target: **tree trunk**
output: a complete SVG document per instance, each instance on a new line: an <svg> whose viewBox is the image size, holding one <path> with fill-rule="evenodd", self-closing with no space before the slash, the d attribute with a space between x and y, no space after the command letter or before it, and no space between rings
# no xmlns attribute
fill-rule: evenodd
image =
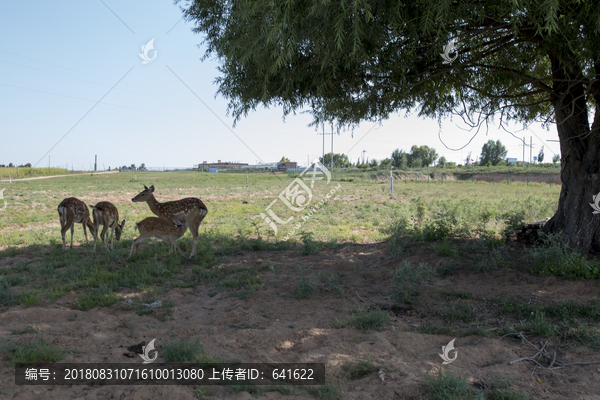
<svg viewBox="0 0 600 400"><path fill-rule="evenodd" d="M553 103L561 150L561 175L562 185L557 212L544 227L545 232L563 233L569 246L583 253L600 252L600 214L594 214L594 209L590 206L594 197L600 190L600 102L595 111L594 122L590 130L588 115L587 98L580 69L570 64L565 70L564 61L560 62L557 57L551 57L553 73L555 96Z"/></svg>

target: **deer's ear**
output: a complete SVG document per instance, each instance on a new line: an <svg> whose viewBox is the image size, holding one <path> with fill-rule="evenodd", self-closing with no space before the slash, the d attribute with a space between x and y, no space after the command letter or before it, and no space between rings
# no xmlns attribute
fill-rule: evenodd
<svg viewBox="0 0 600 400"><path fill-rule="evenodd" d="M126 221L124 218L121 224L121 228L123 229L125 225Z"/></svg>
<svg viewBox="0 0 600 400"><path fill-rule="evenodd" d="M151 193L154 192L154 186L152 185L149 189Z"/></svg>
<svg viewBox="0 0 600 400"><path fill-rule="evenodd" d="M148 190L148 186L147 188L145 185L143 185L145 190Z"/></svg>

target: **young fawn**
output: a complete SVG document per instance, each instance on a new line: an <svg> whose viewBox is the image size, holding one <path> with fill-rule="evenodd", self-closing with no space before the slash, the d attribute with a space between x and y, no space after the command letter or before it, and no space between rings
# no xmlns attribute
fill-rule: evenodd
<svg viewBox="0 0 600 400"><path fill-rule="evenodd" d="M96 240L98 235L100 225L104 225L100 236L107 249L109 252L113 250L113 235L116 236L116 240L119 241L121 237L123 229L125 225L125 218L120 225L119 222L119 214L117 208L112 203L105 201L97 203L95 206L90 206L92 209L93 221L96 231L94 250L94 254L96 250ZM109 228L111 229L110 240L110 251L107 243L108 241L108 237L107 232Z"/></svg>
<svg viewBox="0 0 600 400"><path fill-rule="evenodd" d="M96 229L91 220L88 208L84 202L76 198L72 197L63 200L58 206L58 210L61 226L61 233L63 244L63 250L66 250L65 234L70 227L71 233L71 248L73 248L74 223L80 223L83 225L83 229L86 240L89 244L86 227L90 229L90 232L96 241Z"/></svg>
<svg viewBox="0 0 600 400"><path fill-rule="evenodd" d="M196 198L186 198L176 201L171 201L162 203L157 201L154 195L154 185L149 188L144 185L144 190L132 199L133 202L146 202L153 213L159 217L168 220L177 220L186 224L189 228L193 238L193 244L189 258L195 257L199 236L198 232L200 224L208 212L206 207L200 199Z"/></svg>
<svg viewBox="0 0 600 400"><path fill-rule="evenodd" d="M155 217L149 217L136 224L134 230L139 229L140 236L133 241L129 257L138 252L139 243L153 236L170 243L170 255L174 248L177 249L180 254L185 257L185 255L177 244L177 240L184 235L188 227L186 222L181 222L177 220L171 221Z"/></svg>

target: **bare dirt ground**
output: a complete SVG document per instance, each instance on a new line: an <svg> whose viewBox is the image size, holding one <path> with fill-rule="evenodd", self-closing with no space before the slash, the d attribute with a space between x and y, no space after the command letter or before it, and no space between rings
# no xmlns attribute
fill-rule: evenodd
<svg viewBox="0 0 600 400"><path fill-rule="evenodd" d="M0 315L0 334L8 338L12 331L33 325L55 344L71 350L61 362L130 362L139 364L141 360L126 358L126 347L155 338L161 363L161 342L181 338L192 341L198 338L207 354L249 362L326 362L328 377L337 376L341 365L361 357L369 357L377 368L385 371L384 381L374 372L358 380L342 382L343 399L417 399L428 392L422 381L423 374L437 375L439 367L465 378L472 387L487 383L494 375L513 380L513 388L539 399L600 399L600 365L575 365L552 371L537 370L532 380L530 362L510 363L514 360L536 353L531 346L513 338L470 336L456 338L457 360L442 367L441 348L455 337L416 333L419 327L440 320L438 310L445 304L443 299L435 299L435 293L452 290L472 292L473 296L469 303L477 313L486 314L486 305L493 297L522 298L532 304L571 301L587 302L600 297L600 289L596 281L569 281L534 276L518 269L506 268L486 273L476 273L466 265L451 276L439 278L419 295L414 306L394 307L388 296L394 291L389 275L402 261L389 256L383 244L347 245L311 256L303 256L296 250L276 252L240 252L215 268L240 268L258 267L264 287L243 300L223 290L215 295L210 284L201 283L194 288L175 288L166 292L166 298L175 301L173 317L161 323L153 314L140 316L123 306L123 302L106 308L95 308L86 312L71 309L75 294L67 294L54 303L39 307L15 306ZM196 399L195 386L15 386L14 369L8 367L4 359L0 372L0 398L6 399ZM354 308L391 307L389 323L380 330L361 331L351 326L335 329L336 322L350 317ZM232 392L218 386L209 398L248 399L306 399L314 397L302 389L296 389L296 396L270 392L254 397L245 392ZM557 357L562 363L598 360L598 352L584 347L558 347ZM298 280L300 266L316 288L311 298L299 300L292 295ZM437 266L449 261L426 249L418 249L407 258L412 263L424 262ZM325 290L318 273L322 276L338 275L343 286L340 296ZM505 323L489 314L487 327ZM190 263L186 267L187 273L196 266ZM137 293L120 293L129 297Z"/></svg>

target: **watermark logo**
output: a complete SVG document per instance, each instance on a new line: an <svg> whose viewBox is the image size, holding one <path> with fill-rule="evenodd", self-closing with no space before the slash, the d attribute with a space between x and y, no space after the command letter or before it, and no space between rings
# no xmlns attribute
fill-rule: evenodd
<svg viewBox="0 0 600 400"><path fill-rule="evenodd" d="M157 56L157 52L155 49L154 53L154 57L150 58L148 57L148 53L153 50L154 50L153 44L155 39L153 38L146 44L141 46L142 50L142 53L138 53L138 55L143 59L142 64L146 64L152 62Z"/></svg>
<svg viewBox="0 0 600 400"><path fill-rule="evenodd" d="M6 188L4 188L0 190L0 200L4 200L4 205L1 209L0 207L0 212L4 211L7 207L7 201L5 200L4 199L3 193L5 189Z"/></svg>
<svg viewBox="0 0 600 400"><path fill-rule="evenodd" d="M151 363L157 359L158 355L158 351L155 350L154 345L155 338L147 345L142 347L144 354L140 354L140 357L144 360L143 364L146 364ZM154 355L154 359L149 357L149 352L151 351L153 350L155 351Z"/></svg>
<svg viewBox="0 0 600 400"><path fill-rule="evenodd" d="M600 213L600 193L593 195L593 202L595 203L589 203L590 205L595 211L593 211L593 214L597 214ZM0 199L2 198L1 195L1 191L0 194Z"/></svg>
<svg viewBox="0 0 600 400"><path fill-rule="evenodd" d="M455 339L452 339L446 346L442 346L442 348L443 354L439 354L440 357L444 360L442 364L449 364L455 361L457 357L457 350L454 349L454 343ZM449 353L450 351L454 351L454 358L449 358Z"/></svg>
<svg viewBox="0 0 600 400"><path fill-rule="evenodd" d="M455 47L455 41L453 38L449 43L444 46L443 49L444 53L440 54L443 59L444 59L443 64L451 64L458 56L458 52ZM451 52L454 51L454 55L452 58L449 53Z"/></svg>
<svg viewBox="0 0 600 400"><path fill-rule="evenodd" d="M273 211L272 207L279 201L280 201L290 210L296 213L305 209L309 206L313 198L312 190L316 181L327 180L326 184L329 184L331 177L330 171L318 160L314 160L312 164L302 171L299 177L297 178L281 192L277 199L273 200L265 210L266 214L261 212L260 216L273 230L277 235L278 229L278 225L286 225L294 219L293 215L286 219L279 216Z"/></svg>

